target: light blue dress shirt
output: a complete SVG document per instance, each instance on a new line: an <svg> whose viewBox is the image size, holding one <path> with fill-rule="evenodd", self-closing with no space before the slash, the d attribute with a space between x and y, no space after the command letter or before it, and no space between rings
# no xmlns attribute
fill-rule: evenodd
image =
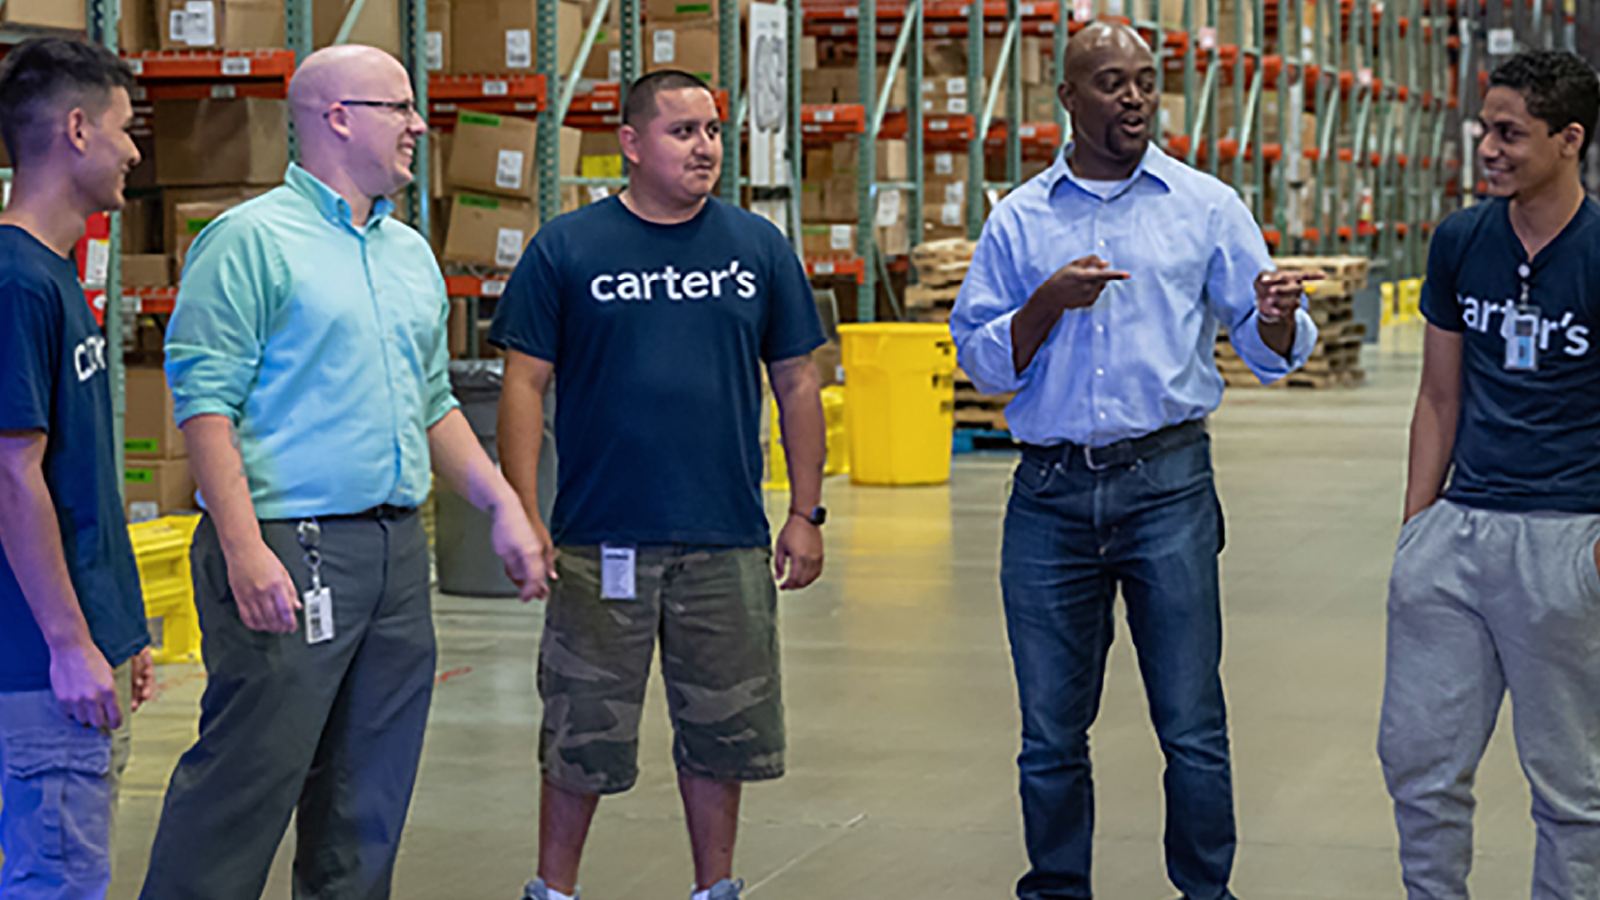
<svg viewBox="0 0 1600 900"><path fill-rule="evenodd" d="M199 414L223 414L235 422L256 513L262 520L356 513L383 504L418 506L431 489L427 430L457 405L449 384L447 326L449 306L442 276L426 239L391 216L393 203L378 200L364 228L353 225L348 202L307 171L291 164L283 186L232 209L205 228L190 249L166 339L166 367L179 423Z"/></svg>
<svg viewBox="0 0 1600 900"><path fill-rule="evenodd" d="M1265 241L1249 210L1226 184L1170 158L1152 144L1131 181L1106 199L1083 185L1066 164L1071 144L1049 169L1012 192L991 212L949 321L961 365L977 387L988 393L1018 392L1005 411L1014 438L1027 443L1103 446L1207 415L1219 405L1224 386L1213 359L1218 323L1223 322L1239 355L1264 382L1276 380L1303 364L1314 348L1318 329L1304 308L1296 311L1296 338L1288 361L1264 344L1258 333L1253 281L1261 271L1274 269ZM1014 372L1011 320L1036 289L1062 266L1092 253L1131 277L1108 284L1094 305L1065 313L1024 373Z"/></svg>

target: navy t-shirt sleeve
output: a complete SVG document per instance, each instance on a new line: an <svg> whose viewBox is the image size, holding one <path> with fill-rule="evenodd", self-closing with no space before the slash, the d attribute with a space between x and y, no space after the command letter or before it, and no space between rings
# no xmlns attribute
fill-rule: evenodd
<svg viewBox="0 0 1600 900"><path fill-rule="evenodd" d="M56 303L48 302L36 291L12 279L0 285L0 360L6 361L0 367L0 431L48 430L51 419L51 387L55 382L58 360L54 357L62 343L62 323L51 312L60 312Z"/></svg>
<svg viewBox="0 0 1600 900"><path fill-rule="evenodd" d="M809 354L826 342L813 293L802 263L777 229L763 220L768 236L768 252L772 261L771 295L768 320L762 346L762 359L769 364Z"/></svg>
<svg viewBox="0 0 1600 900"><path fill-rule="evenodd" d="M1440 224L1430 244L1426 275L1419 301L1420 311L1429 323L1447 331L1462 332L1465 328L1461 307L1456 300L1455 280L1459 261L1459 221L1452 221L1453 217Z"/></svg>
<svg viewBox="0 0 1600 900"><path fill-rule="evenodd" d="M551 244L556 239L554 230L547 228L535 236L514 271L498 301L489 336L490 344L552 363L557 362L560 343L561 303L562 286L558 268L554 265Z"/></svg>

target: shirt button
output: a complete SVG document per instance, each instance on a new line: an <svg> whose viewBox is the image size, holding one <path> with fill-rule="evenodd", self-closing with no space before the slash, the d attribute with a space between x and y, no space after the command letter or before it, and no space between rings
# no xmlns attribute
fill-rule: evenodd
<svg viewBox="0 0 1600 900"><path fill-rule="evenodd" d="M1097 325L1096 329L1098 333L1104 333L1105 329L1104 325Z"/></svg>
<svg viewBox="0 0 1600 900"><path fill-rule="evenodd" d="M1106 241L1102 239L1099 243L1099 246L1104 247L1106 246Z"/></svg>
<svg viewBox="0 0 1600 900"><path fill-rule="evenodd" d="M1105 419L1108 415L1104 412L1100 412L1098 416L1102 419Z"/></svg>
<svg viewBox="0 0 1600 900"><path fill-rule="evenodd" d="M1099 368L1095 371L1098 376L1102 376L1105 374L1103 368Z"/></svg>

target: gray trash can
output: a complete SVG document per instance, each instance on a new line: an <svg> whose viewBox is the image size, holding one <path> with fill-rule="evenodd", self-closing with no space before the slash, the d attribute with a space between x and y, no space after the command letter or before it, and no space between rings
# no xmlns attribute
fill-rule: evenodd
<svg viewBox="0 0 1600 900"><path fill-rule="evenodd" d="M493 597L515 597L518 592L505 574L503 564L492 547L490 518L441 482L436 489L436 559L439 591L448 594ZM452 389L471 428L493 461L499 462L496 441L499 400L504 372L503 360L460 360L449 363ZM557 457L553 429L555 400L553 389L545 398L544 434L539 464L539 504L542 515L548 523L555 499Z"/></svg>

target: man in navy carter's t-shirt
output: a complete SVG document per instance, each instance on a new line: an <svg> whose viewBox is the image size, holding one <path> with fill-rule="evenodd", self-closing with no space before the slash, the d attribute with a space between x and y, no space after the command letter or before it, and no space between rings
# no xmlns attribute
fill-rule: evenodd
<svg viewBox="0 0 1600 900"><path fill-rule="evenodd" d="M114 446L107 344L84 297L70 253L92 212L121 208L126 173L140 159L130 135L132 74L115 55L101 48L56 38L22 43L0 64L0 131L16 167L11 205L0 215L0 549L0 823L0 896L10 900L104 897L110 880L110 824L120 776L128 758L128 713L152 695L153 679L141 591L120 497Z"/></svg>
<svg viewBox="0 0 1600 900"><path fill-rule="evenodd" d="M695 900L737 900L741 884L730 879L741 783L778 777L784 771L784 737L778 656L773 552L761 490L761 366L771 375L793 487L789 516L776 541L776 570L786 590L805 587L820 575L824 430L817 373L809 355L824 339L804 269L781 233L770 222L710 197L721 171L721 132L715 102L703 81L681 72L657 72L631 85L619 137L632 169L626 192L556 219L536 234L500 300L490 340L509 351L499 426L502 466L537 523L537 465L545 389L554 378L559 471L552 529L558 556L540 655L539 686L544 703L539 876L526 890L531 900L563 900L576 894L579 857L599 795L629 790L635 780L640 713L657 638L676 737L674 751L695 860Z"/></svg>
<svg viewBox="0 0 1600 900"><path fill-rule="evenodd" d="M1600 83L1586 63L1568 52L1533 52L1514 57L1493 73L1480 117L1485 132L1478 150L1493 198L1448 217L1434 234L1421 305L1427 324L1421 387L1413 421L1405 513L1390 584L1387 676L1379 748L1395 807L1405 884L1411 900L1466 897L1472 850L1473 777L1509 690L1518 750L1533 793L1538 838L1533 893L1534 900L1600 900L1600 462L1600 205L1586 198L1578 173L1600 114Z"/></svg>

